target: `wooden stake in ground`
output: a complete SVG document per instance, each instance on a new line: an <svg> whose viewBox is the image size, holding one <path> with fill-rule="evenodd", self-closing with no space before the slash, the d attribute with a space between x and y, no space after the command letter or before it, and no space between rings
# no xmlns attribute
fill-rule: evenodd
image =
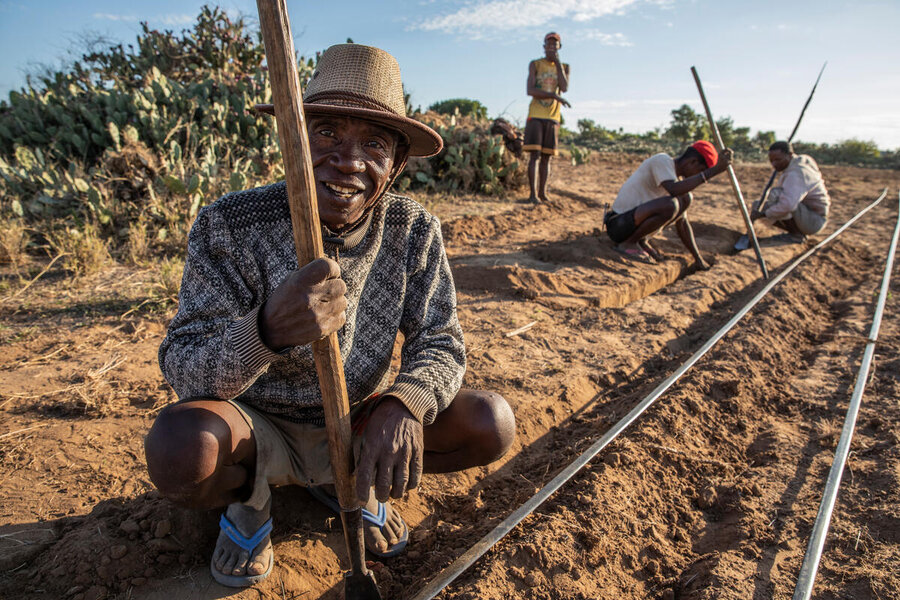
<svg viewBox="0 0 900 600"><path fill-rule="evenodd" d="M314 178L294 47L285 0L257 0L273 97L279 141L283 157L294 240L299 266L303 266L324 255ZM336 332L311 344L323 400L330 456L351 569L345 578L345 597L349 600L381 599L373 577L365 567L362 511L356 495L351 440L349 405L342 361Z"/></svg>
<svg viewBox="0 0 900 600"><path fill-rule="evenodd" d="M736 177L733 167L730 164L727 169L730 181L754 248L764 279L768 279L769 277L766 265L759 246L758 240ZM720 152L725 148L719 131L710 109L697 72L695 67L691 66L691 70L704 106L711 130L714 136L716 144Z"/></svg>

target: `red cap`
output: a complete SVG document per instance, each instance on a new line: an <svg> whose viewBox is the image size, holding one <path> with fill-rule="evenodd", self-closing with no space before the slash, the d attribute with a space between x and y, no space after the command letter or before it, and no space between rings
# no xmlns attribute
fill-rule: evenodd
<svg viewBox="0 0 900 600"><path fill-rule="evenodd" d="M549 39L555 39L556 41L561 43L561 39L559 34L555 32L550 32L545 36L544 40L545 42Z"/></svg>
<svg viewBox="0 0 900 600"><path fill-rule="evenodd" d="M715 147L709 142L704 140L700 140L693 143L691 147L695 149L703 158L708 168L714 166L718 161L718 153Z"/></svg>

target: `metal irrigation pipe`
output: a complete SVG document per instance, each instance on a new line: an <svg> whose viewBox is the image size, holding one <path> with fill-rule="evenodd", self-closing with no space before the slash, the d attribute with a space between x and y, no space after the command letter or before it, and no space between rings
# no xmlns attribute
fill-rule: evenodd
<svg viewBox="0 0 900 600"><path fill-rule="evenodd" d="M644 412L716 343L754 306L779 282L806 258L831 241L862 216L882 201L888 192L886 187L881 196L821 242L797 259L776 277L770 281L724 326L671 375L667 378L624 417L607 431L602 437L563 470L533 496L427 584L412 600L431 600L556 491L590 461Z"/></svg>
<svg viewBox="0 0 900 600"><path fill-rule="evenodd" d="M793 596L793 600L808 600L811 596L813 584L816 576L844 468L846 463L863 393L865 389L879 331L884 307L889 290L890 279L900 231L900 213L898 217L889 251L879 296L864 354L835 455L826 483L816 520L813 527L805 556L800 569L798 580Z"/></svg>

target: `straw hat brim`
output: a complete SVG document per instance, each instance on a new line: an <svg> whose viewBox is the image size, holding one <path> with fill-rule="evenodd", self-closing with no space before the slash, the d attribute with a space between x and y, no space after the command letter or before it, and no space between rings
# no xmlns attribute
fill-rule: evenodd
<svg viewBox="0 0 900 600"><path fill-rule="evenodd" d="M410 148L409 155L419 157L428 157L439 153L443 147L442 137L430 127L416 120L379 110L356 107L315 103L304 103L304 113L311 115L332 115L358 118L377 123L400 132L408 139Z"/></svg>

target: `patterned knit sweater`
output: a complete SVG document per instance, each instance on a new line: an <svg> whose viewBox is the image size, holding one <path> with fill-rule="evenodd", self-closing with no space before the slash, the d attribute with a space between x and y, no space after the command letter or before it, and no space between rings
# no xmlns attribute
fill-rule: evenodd
<svg viewBox="0 0 900 600"><path fill-rule="evenodd" d="M258 327L258 312L264 301L297 265L285 185L280 183L227 195L200 212L191 230L178 310L158 353L162 372L180 398L237 399L259 410L299 422L324 423L320 392L310 345L295 347L276 354L261 342ZM456 296L438 220L412 199L388 193L370 210L368 220L341 238L325 230L325 253L339 263L348 301L346 324L338 332L350 403L355 404L377 391L399 398L422 423L429 424L452 401L459 389L465 369L465 349L456 311ZM398 331L404 335L399 376L392 382L383 381L390 366L393 346Z"/></svg>

